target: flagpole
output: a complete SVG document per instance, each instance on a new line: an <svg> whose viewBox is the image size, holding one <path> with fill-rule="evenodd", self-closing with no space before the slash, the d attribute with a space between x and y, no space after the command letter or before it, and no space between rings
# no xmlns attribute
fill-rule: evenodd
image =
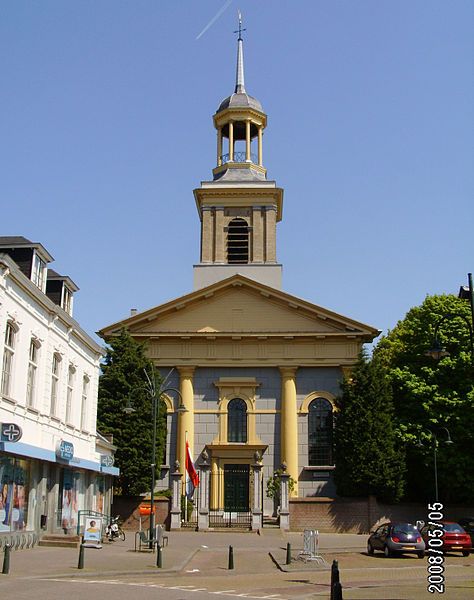
<svg viewBox="0 0 474 600"><path fill-rule="evenodd" d="M187 516L187 500L188 502L187 493L187 479L189 476L187 469L187 462L188 454L187 450L188 446L188 432L186 429L185 434L185 487L185 491L184 495L185 499L184 506L184 519L186 523L188 521Z"/></svg>

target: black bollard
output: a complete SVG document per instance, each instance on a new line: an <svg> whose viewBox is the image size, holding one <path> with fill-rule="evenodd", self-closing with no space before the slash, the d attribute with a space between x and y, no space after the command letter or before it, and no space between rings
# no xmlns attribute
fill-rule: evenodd
<svg viewBox="0 0 474 600"><path fill-rule="evenodd" d="M286 565L292 564L291 563L291 544L289 543L287 543L286 558Z"/></svg>
<svg viewBox="0 0 474 600"><path fill-rule="evenodd" d="M334 593L334 587L336 583L339 583L339 574L338 561L334 559L331 568L331 585L330 587L331 591L330 600L335 600Z"/></svg>
<svg viewBox="0 0 474 600"><path fill-rule="evenodd" d="M343 600L342 591L342 587L340 583L341 582L336 582L333 587L332 592L332 600Z"/></svg>
<svg viewBox="0 0 474 600"><path fill-rule="evenodd" d="M157 554L157 558L156 565L158 568L162 568L162 548L158 543L156 547Z"/></svg>
<svg viewBox="0 0 474 600"><path fill-rule="evenodd" d="M83 569L84 567L84 547L82 542L81 541L80 548L78 563L78 569Z"/></svg>
<svg viewBox="0 0 474 600"><path fill-rule="evenodd" d="M231 546L229 546L229 550L228 565L228 569L230 570L234 569L233 551L233 547Z"/></svg>
<svg viewBox="0 0 474 600"><path fill-rule="evenodd" d="M4 550L4 558L3 565L2 574L9 574L10 564L10 545L6 543Z"/></svg>

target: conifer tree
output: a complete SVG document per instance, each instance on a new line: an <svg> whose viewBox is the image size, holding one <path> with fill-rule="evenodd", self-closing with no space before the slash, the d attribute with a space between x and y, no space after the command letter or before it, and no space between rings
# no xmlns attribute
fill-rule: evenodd
<svg viewBox="0 0 474 600"><path fill-rule="evenodd" d="M147 382L144 369L150 374L155 374L151 361L146 357L143 345L136 342L126 330L122 330L119 336L110 340L99 383L97 424L100 432L106 434L113 434L113 442L117 446L116 465L120 470L120 476L114 481L118 493L125 495L137 495L150 490L151 480L152 433L152 398L147 388ZM157 420L157 442L156 447L157 466L162 463L166 437L166 407L160 401L160 413ZM130 405L135 411L127 415L123 409ZM159 389L159 380L155 386Z"/></svg>
<svg viewBox="0 0 474 600"><path fill-rule="evenodd" d="M393 419L393 408L390 384L384 371L378 361L369 361L363 352L352 373L352 379L343 381L341 397L336 401L338 410L335 415L335 447L336 461L335 480L338 494L345 496L361 496L374 495L381 500L390 501L398 501L402 496L404 485L404 466L403 453L398 447Z"/></svg>

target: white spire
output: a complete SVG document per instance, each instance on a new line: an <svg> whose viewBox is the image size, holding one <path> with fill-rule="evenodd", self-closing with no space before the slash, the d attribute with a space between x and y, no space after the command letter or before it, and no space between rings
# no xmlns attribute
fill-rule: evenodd
<svg viewBox="0 0 474 600"><path fill-rule="evenodd" d="M238 13L239 23L239 29L235 33L239 33L238 40L237 67L236 72L236 80L235 93L246 93L245 89L244 78L243 50L242 30L242 17L239 9Z"/></svg>

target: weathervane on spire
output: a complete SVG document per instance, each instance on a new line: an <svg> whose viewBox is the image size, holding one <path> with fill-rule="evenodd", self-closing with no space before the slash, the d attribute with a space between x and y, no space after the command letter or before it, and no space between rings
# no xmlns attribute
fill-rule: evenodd
<svg viewBox="0 0 474 600"><path fill-rule="evenodd" d="M243 31L246 31L246 28L242 29L242 16L240 10L238 10L239 28L239 29L234 31L234 33L238 33L239 35L238 40L240 40L241 42L242 38L241 35Z"/></svg>

